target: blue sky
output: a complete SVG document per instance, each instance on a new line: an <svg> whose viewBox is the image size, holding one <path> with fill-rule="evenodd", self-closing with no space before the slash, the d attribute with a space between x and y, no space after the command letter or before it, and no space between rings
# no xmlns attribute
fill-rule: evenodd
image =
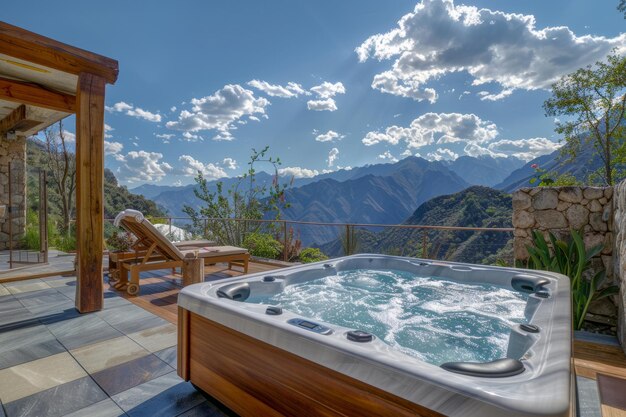
<svg viewBox="0 0 626 417"><path fill-rule="evenodd" d="M2 20L118 60L120 64L120 79L107 90L107 165L129 188L146 182L166 185L191 183L198 168L211 178L241 174L252 149L270 145L272 155L281 157L285 175L309 176L329 170L395 160L411 154L431 159L449 159L464 155L518 156L527 159L555 150L554 121L544 116L541 105L549 95L549 85L560 76L605 56L613 48L626 51L626 22L616 8L617 0L589 1L534 0L396 1L280 1L143 2L119 1L11 2L3 6ZM67 130L73 130L71 121L66 122Z"/></svg>

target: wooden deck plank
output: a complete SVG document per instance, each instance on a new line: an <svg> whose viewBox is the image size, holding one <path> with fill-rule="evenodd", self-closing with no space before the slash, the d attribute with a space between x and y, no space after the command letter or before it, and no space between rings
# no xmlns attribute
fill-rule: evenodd
<svg viewBox="0 0 626 417"><path fill-rule="evenodd" d="M141 274L140 294L137 296L130 296L124 291L116 291L123 297L140 307L174 324L178 324L178 313L177 302L178 294L182 287L182 280L180 275L174 275L168 270L146 272ZM235 276L242 276L241 271L236 267L232 270L227 269L227 265L217 264L218 265L205 266L205 281L212 281ZM280 265L273 265L251 261L249 264L248 274L271 271L282 268ZM108 283L104 288L109 288Z"/></svg>
<svg viewBox="0 0 626 417"><path fill-rule="evenodd" d="M586 341L574 340L574 361L576 374L587 378L596 379L596 374L600 373L613 376L620 378L626 378L626 356L620 347L589 342Z"/></svg>

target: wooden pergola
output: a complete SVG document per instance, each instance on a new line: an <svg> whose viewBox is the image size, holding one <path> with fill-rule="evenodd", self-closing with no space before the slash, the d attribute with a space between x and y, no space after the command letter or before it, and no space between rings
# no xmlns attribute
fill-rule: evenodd
<svg viewBox="0 0 626 417"><path fill-rule="evenodd" d="M115 83L118 75L118 61L59 42L0 21L0 132L28 136L72 114L76 114L76 201L77 271L76 308L82 313L100 310L103 304L103 227L104 135L105 85Z"/></svg>

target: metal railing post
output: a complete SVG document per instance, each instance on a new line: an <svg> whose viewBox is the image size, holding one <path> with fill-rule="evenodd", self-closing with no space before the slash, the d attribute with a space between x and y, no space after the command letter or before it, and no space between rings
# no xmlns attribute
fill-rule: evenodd
<svg viewBox="0 0 626 417"><path fill-rule="evenodd" d="M352 253L351 241L350 230L350 225L348 224L346 224L346 255L351 255Z"/></svg>
<svg viewBox="0 0 626 417"><path fill-rule="evenodd" d="M426 230L423 230L422 241L422 258L428 259L427 248L427 235Z"/></svg>
<svg viewBox="0 0 626 417"><path fill-rule="evenodd" d="M288 236L287 227L287 223L284 219L282 222L283 226L283 236L284 240L283 245L283 261L287 262L288 260L288 253L287 240Z"/></svg>

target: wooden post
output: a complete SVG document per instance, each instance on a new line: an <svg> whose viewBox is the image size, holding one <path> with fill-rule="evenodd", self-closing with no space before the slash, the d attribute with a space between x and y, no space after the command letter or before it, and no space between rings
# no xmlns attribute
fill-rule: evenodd
<svg viewBox="0 0 626 417"><path fill-rule="evenodd" d="M196 250L194 253L187 253L184 258L182 268L183 282L183 286L190 285L196 283L200 283L204 281L204 260L198 257Z"/></svg>
<svg viewBox="0 0 626 417"><path fill-rule="evenodd" d="M104 172L104 115L105 79L100 76L82 72L78 77L77 94L76 135L76 228L78 267L75 305L78 311L83 313L101 310L103 306L103 271L102 267L103 253L103 214L104 198L103 192Z"/></svg>

